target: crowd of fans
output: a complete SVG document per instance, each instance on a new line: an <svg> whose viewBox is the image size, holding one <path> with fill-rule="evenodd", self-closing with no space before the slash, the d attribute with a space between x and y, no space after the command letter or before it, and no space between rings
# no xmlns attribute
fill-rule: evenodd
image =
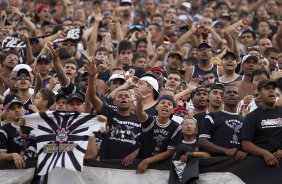
<svg viewBox="0 0 282 184"><path fill-rule="evenodd" d="M137 173L143 173L151 164L168 159L186 162L192 157L229 156L241 161L245 159L247 153L263 157L268 166L277 166L282 154L282 98L282 11L282 3L277 0L145 0L47 0L2 0L0 4L0 41L2 45L0 52L0 99L1 105L0 160L14 161L18 168L25 168L25 152L36 140L23 120L24 116L32 113L52 111L70 111L90 113L97 115L100 121L105 122L105 127L91 137L85 158L98 159L121 159L124 166L130 165L134 159L143 159L137 169ZM18 38L24 45L6 43L9 37ZM79 38L67 37L74 29L79 30Z"/></svg>

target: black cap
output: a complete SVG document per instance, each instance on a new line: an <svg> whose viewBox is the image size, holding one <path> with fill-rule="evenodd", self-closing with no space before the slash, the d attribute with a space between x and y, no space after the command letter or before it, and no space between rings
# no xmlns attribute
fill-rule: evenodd
<svg viewBox="0 0 282 184"><path fill-rule="evenodd" d="M266 85L271 85L275 86L276 89L278 87L278 83L272 80L268 79L264 79L260 81L257 86L257 91L261 91L263 87L268 86Z"/></svg>
<svg viewBox="0 0 282 184"><path fill-rule="evenodd" d="M50 58L46 55L41 55L37 58L37 62L42 61L47 61L49 64L51 62Z"/></svg>
<svg viewBox="0 0 282 184"><path fill-rule="evenodd" d="M202 42L204 43L200 43L197 48L197 49L204 48L212 48L208 43Z"/></svg>
<svg viewBox="0 0 282 184"><path fill-rule="evenodd" d="M192 99L197 92L203 92L201 91L206 92L208 93L208 89L202 86L199 87L193 90L191 94L191 97Z"/></svg>
<svg viewBox="0 0 282 184"><path fill-rule="evenodd" d="M222 83L216 82L217 83L212 83L209 88L209 92L210 92L215 89L218 89L224 91L225 87Z"/></svg>
<svg viewBox="0 0 282 184"><path fill-rule="evenodd" d="M19 70L18 69L17 76L18 76L23 73L27 74L30 78L30 74L28 70L24 68L23 68Z"/></svg>
<svg viewBox="0 0 282 184"><path fill-rule="evenodd" d="M171 56L177 56L182 63L183 59L181 52L177 51L171 51L168 55L167 57L169 58Z"/></svg>
<svg viewBox="0 0 282 184"><path fill-rule="evenodd" d="M7 95L6 96L4 100L4 104L3 102L4 107L8 109L11 105L16 103L21 105L22 107L23 105L23 104L19 96L15 94L11 93Z"/></svg>
<svg viewBox="0 0 282 184"><path fill-rule="evenodd" d="M176 104L172 96L166 95L161 96L158 100L157 103L157 104L162 100L167 100L172 102L173 104L173 108L177 107L176 106Z"/></svg>
<svg viewBox="0 0 282 184"><path fill-rule="evenodd" d="M58 93L56 96L56 102L60 100L62 98L67 98L67 96L62 93Z"/></svg>
<svg viewBox="0 0 282 184"><path fill-rule="evenodd" d="M234 57L232 58L236 59L236 57L234 53L229 51L227 52L225 52L227 53L223 55L222 59L223 59L229 56Z"/></svg>
<svg viewBox="0 0 282 184"><path fill-rule="evenodd" d="M70 95L69 95L67 99L67 103L69 103L71 100L76 99L80 100L83 104L84 100L83 96L79 93L74 93Z"/></svg>

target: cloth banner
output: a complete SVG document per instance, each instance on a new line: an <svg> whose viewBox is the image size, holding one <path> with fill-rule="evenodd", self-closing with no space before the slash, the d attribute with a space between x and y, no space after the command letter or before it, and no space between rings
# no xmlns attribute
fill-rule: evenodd
<svg viewBox="0 0 282 184"><path fill-rule="evenodd" d="M34 113L24 117L26 125L34 129L30 133L35 135L37 144L38 164L37 168L38 170L38 175L44 175L51 171L54 167L62 167L73 170L78 171L82 171L83 165L83 161L84 155L86 151L88 143L88 136L94 132L100 130L100 128L104 126L104 122L99 122L95 116L86 113L64 112L53 112L49 111L49 112Z"/></svg>
<svg viewBox="0 0 282 184"><path fill-rule="evenodd" d="M86 160L84 163L84 168L83 172L76 172L60 168L56 168L49 174L47 183L58 184L68 183L69 184L148 184L152 183L157 184L167 184L168 182L170 162L168 161L151 165L147 171L143 174L136 174L136 169L141 160L135 160L131 166L127 167L123 167L120 160L94 161ZM200 171L200 177L196 184L240 184L244 183L257 184L263 184L267 183L274 184L282 184L282 167L267 167L263 159L263 158L248 156L244 161L240 162L237 161L233 158L227 157L217 157L206 159L199 159ZM33 174L31 169L16 170L13 163L0 162L0 183L6 184L19 183L23 183L32 180ZM36 163L32 162L27 162L27 168L34 167Z"/></svg>

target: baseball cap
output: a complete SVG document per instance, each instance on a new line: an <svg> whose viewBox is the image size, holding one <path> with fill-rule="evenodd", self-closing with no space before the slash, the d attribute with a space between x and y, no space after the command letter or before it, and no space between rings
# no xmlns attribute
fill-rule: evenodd
<svg viewBox="0 0 282 184"><path fill-rule="evenodd" d="M148 71L153 72L159 72L164 76L162 77L167 77L167 74L166 73L162 68L158 67L154 67L152 68Z"/></svg>
<svg viewBox="0 0 282 184"><path fill-rule="evenodd" d="M25 64L19 64L15 66L12 71L15 72L17 72L21 69L25 69L29 71L30 73L32 71L31 67L29 65Z"/></svg>
<svg viewBox="0 0 282 184"><path fill-rule="evenodd" d="M209 88L209 92L210 92L215 89L223 90L224 92L225 87L222 83L216 82L217 83L212 83Z"/></svg>
<svg viewBox="0 0 282 184"><path fill-rule="evenodd" d="M30 74L28 70L24 68L20 69L17 71L17 76L18 76L23 73L27 74L30 78Z"/></svg>
<svg viewBox="0 0 282 184"><path fill-rule="evenodd" d="M245 61L252 59L256 61L257 62L258 62L258 58L255 56L249 55L245 55L242 59L241 65L243 65Z"/></svg>
<svg viewBox="0 0 282 184"><path fill-rule="evenodd" d="M191 94L191 98L193 98L196 93L199 92L207 92L208 94L208 92L207 88L206 88L202 86L199 87L193 90Z"/></svg>
<svg viewBox="0 0 282 184"><path fill-rule="evenodd" d="M68 104L71 100L76 99L80 100L83 104L84 100L83 96L79 93L74 93L70 95L67 97L67 102Z"/></svg>
<svg viewBox="0 0 282 184"><path fill-rule="evenodd" d="M162 96L158 99L157 105L161 100L168 100L172 102L173 104L173 108L177 107L176 106L176 104L172 96L166 95Z"/></svg>
<svg viewBox="0 0 282 184"><path fill-rule="evenodd" d="M41 4L36 7L36 12L37 14L41 12L42 9L45 9L50 7L46 4Z"/></svg>
<svg viewBox="0 0 282 184"><path fill-rule="evenodd" d="M67 98L67 96L62 93L58 93L56 96L56 102L60 100L62 98Z"/></svg>
<svg viewBox="0 0 282 184"><path fill-rule="evenodd" d="M236 59L236 57L234 53L229 51L225 53L222 58L223 59L229 56L230 56Z"/></svg>
<svg viewBox="0 0 282 184"><path fill-rule="evenodd" d="M178 111L182 111L180 110L187 112L188 112L187 108L185 107L176 107L175 109L174 107L174 112L172 113L176 113Z"/></svg>
<svg viewBox="0 0 282 184"><path fill-rule="evenodd" d="M263 87L268 86L266 85L271 85L275 86L276 89L278 87L278 83L272 80L268 79L264 79L260 81L257 86L257 91L261 91Z"/></svg>
<svg viewBox="0 0 282 184"><path fill-rule="evenodd" d="M132 0L121 0L120 3L121 7L122 6L130 5L131 7L132 3Z"/></svg>
<svg viewBox="0 0 282 184"><path fill-rule="evenodd" d="M212 23L212 27L214 27L219 24L223 25L224 27L224 22L220 20L217 20Z"/></svg>
<svg viewBox="0 0 282 184"><path fill-rule="evenodd" d="M23 106L23 104L19 96L15 94L11 93L7 95L6 96L4 100L4 104L3 102L4 107L8 109L12 104L18 104L22 106Z"/></svg>
<svg viewBox="0 0 282 184"><path fill-rule="evenodd" d="M158 93L159 87L157 80L152 76L149 76L147 75L141 78L140 79L140 80L144 80L145 81L151 85L153 87L154 91Z"/></svg>
<svg viewBox="0 0 282 184"><path fill-rule="evenodd" d="M204 48L213 48L207 43L203 42L199 44L197 48L197 49Z"/></svg>
<svg viewBox="0 0 282 184"><path fill-rule="evenodd" d="M112 74L110 78L109 77L109 81L112 81L117 79L122 80L125 82L125 79L123 75L117 74Z"/></svg>
<svg viewBox="0 0 282 184"><path fill-rule="evenodd" d="M178 51L172 51L168 54L168 58L171 56L175 55L176 56L181 60L179 61L183 61L183 59L182 54Z"/></svg>
<svg viewBox="0 0 282 184"><path fill-rule="evenodd" d="M231 21L231 16L227 13L222 13L220 17L222 19L229 19L227 20Z"/></svg>
<svg viewBox="0 0 282 184"><path fill-rule="evenodd" d="M37 62L42 61L47 61L49 64L51 62L50 58L46 55L41 55L37 58Z"/></svg>

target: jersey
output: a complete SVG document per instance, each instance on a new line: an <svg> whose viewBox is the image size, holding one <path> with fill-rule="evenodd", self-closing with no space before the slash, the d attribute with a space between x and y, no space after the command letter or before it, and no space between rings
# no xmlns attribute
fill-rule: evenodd
<svg viewBox="0 0 282 184"><path fill-rule="evenodd" d="M275 108L271 109L266 109L258 108L253 111L246 116L244 120L244 124L242 130L242 140L246 140L251 142L258 146L271 152L274 152L278 150L276 149L282 149L282 107L275 106Z"/></svg>
<svg viewBox="0 0 282 184"><path fill-rule="evenodd" d="M223 84L225 86L227 86L232 83L237 81L241 81L243 78L243 76L241 75L236 75L238 76L234 79L228 82L223 82L220 80L220 76L219 78L215 80L215 82L219 82Z"/></svg>
<svg viewBox="0 0 282 184"><path fill-rule="evenodd" d="M136 115L131 113L129 116L121 116L116 110L112 108L105 104L101 113L108 118L109 133L106 136L102 141L101 146L100 155L100 159L122 159L131 153L139 147L140 138L141 132L141 125Z"/></svg>
<svg viewBox="0 0 282 184"><path fill-rule="evenodd" d="M193 66L192 70L191 79L194 78L199 78L202 82L204 79L204 75L207 73L213 73L215 78L218 78L219 74L218 76L218 66L216 65L212 65L212 66L209 70L205 71L201 69L198 65L194 65L196 66Z"/></svg>
<svg viewBox="0 0 282 184"><path fill-rule="evenodd" d="M206 116L200 130L199 138L207 138L213 143L219 146L226 148L236 148L240 150L241 150L241 128L243 125L243 117L239 115L236 113L232 113L222 110L223 111L216 112L212 112L207 115ZM213 156L223 156L222 154L216 153L212 153Z"/></svg>
<svg viewBox="0 0 282 184"><path fill-rule="evenodd" d="M138 158L144 159L158 154L167 150L168 149L175 149L176 146L180 143L181 139L181 132L180 134L181 127L179 123L172 121L174 120L170 120L165 124L160 124L157 119L157 117L155 117L149 116L145 122L141 123L142 125L142 133L140 146Z"/></svg>

